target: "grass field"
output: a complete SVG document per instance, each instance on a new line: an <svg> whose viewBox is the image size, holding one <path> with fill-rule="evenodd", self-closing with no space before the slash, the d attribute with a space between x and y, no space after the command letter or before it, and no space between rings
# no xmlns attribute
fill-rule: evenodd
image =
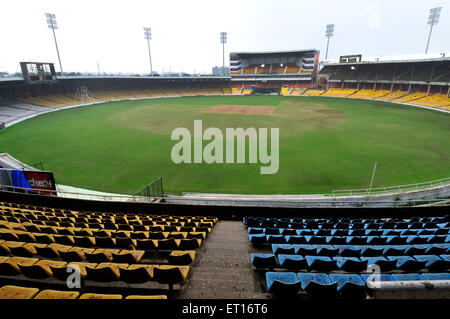
<svg viewBox="0 0 450 319"><path fill-rule="evenodd" d="M450 115L419 108L380 102L318 97L241 96L217 97L190 97L113 102L64 110L42 115L15 125L0 132L0 152L7 152L26 163L30 164L42 161L45 169L53 171L57 183L110 192L133 194L159 176L163 176L165 190L169 192L185 191L260 194L284 194L328 192L334 189L365 188L369 186L374 162L379 161L373 187L417 183L450 176ZM260 164L174 164L171 160L171 149L176 142L170 140L170 132L177 127L185 127L192 131L194 119L202 119L204 128L217 127L225 131L226 127L280 128L280 168L276 175L260 175ZM274 107L270 114L219 114L204 111L217 105L238 106L241 113L243 105Z"/></svg>

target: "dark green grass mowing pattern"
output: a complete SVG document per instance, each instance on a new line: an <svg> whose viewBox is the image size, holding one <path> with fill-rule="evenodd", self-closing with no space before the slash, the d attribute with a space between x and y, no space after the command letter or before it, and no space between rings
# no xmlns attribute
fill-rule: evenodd
<svg viewBox="0 0 450 319"><path fill-rule="evenodd" d="M319 97L238 96L233 97L191 97L114 102L53 112L23 122L0 132L0 152L7 152L28 164L42 161L46 169L54 171L57 183L109 192L134 193L158 176L163 176L165 190L171 192L189 191L200 192L283 194L328 192L333 189L368 188L374 162L379 161L374 187L421 182L450 176L450 116L439 112L401 105L379 102ZM176 127L188 127L192 133L193 119L203 119L203 128L216 127L223 129L227 127L280 127L280 168L276 175L259 175L260 164L173 164L169 153L176 142L170 140L170 132ZM218 104L276 106L273 116L199 113L201 111Z"/></svg>

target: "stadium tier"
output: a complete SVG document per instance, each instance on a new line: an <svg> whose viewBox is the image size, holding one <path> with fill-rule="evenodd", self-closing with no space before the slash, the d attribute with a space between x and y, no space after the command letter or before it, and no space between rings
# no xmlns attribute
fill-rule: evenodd
<svg viewBox="0 0 450 319"><path fill-rule="evenodd" d="M321 95L323 96L342 97L347 97L355 93L357 91L354 89L343 89L333 88L326 91L326 92Z"/></svg>
<svg viewBox="0 0 450 319"><path fill-rule="evenodd" d="M250 254L250 262L262 277L266 291L275 294L303 294L311 297L337 296L359 298L366 298L370 291L367 286L367 281L409 281L446 280L450 278L450 216L441 217L431 217L403 219L318 218L314 219L288 218L268 218L246 217L242 220L247 228L250 243L264 252Z"/></svg>
<svg viewBox="0 0 450 319"><path fill-rule="evenodd" d="M108 282L113 288L115 282L121 297L131 289L121 287L120 282L130 285L151 282L169 286L168 296L174 284L183 284L191 270L190 265L195 259L195 250L200 247L218 220L214 217L132 214L76 211L3 202L0 206L0 283L14 278L21 286L6 286L0 289L0 298L30 298L34 296L42 298L76 298L78 294L64 289L67 278L72 272L67 269L79 269L81 278L84 283L82 290L85 294L98 292L102 288L95 283ZM48 284L56 286L56 291L42 291L37 295L39 280L49 279ZM150 296L153 288L145 293L131 298L165 298L158 295ZM158 257L153 255L158 251Z"/></svg>

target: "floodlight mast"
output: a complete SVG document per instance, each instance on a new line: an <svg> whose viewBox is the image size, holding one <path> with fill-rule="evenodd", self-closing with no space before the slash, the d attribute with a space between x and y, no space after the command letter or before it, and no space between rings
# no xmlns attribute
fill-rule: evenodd
<svg viewBox="0 0 450 319"><path fill-rule="evenodd" d="M45 13L46 18L47 20L48 28L52 30L54 38L56 49L60 67L61 73L62 76L63 74L63 70L59 52L58 46L55 33L55 29L58 29L56 18L55 14L47 13Z"/></svg>
<svg viewBox="0 0 450 319"><path fill-rule="evenodd" d="M223 46L223 67L222 69L223 75L226 75L225 66L225 53L224 46L225 48L225 43L227 43L227 32L220 32L220 42Z"/></svg>
<svg viewBox="0 0 450 319"><path fill-rule="evenodd" d="M150 71L151 71L150 75L153 76L152 63L151 55L150 44L150 40L152 39L151 32L151 28L145 27L144 28L144 34L146 41L147 39L148 47L149 56L150 66Z"/></svg>
<svg viewBox="0 0 450 319"><path fill-rule="evenodd" d="M326 26L326 32L327 42L326 55L325 60L327 60L328 56L329 43L330 39L334 34L334 24L330 24Z"/></svg>
<svg viewBox="0 0 450 319"><path fill-rule="evenodd" d="M429 46L431 38L432 32L434 25L438 24L439 22L440 15L442 8L443 7L438 7L430 9L430 11L428 19L428 25L430 25L430 30L429 34L426 48L425 53L426 55L428 52Z"/></svg>

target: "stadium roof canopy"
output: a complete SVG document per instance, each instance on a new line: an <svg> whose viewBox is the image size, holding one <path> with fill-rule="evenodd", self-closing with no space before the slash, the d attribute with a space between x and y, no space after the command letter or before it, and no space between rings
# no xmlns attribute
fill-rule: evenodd
<svg viewBox="0 0 450 319"><path fill-rule="evenodd" d="M339 63L339 60L330 60L321 62L323 66L346 65L376 64L403 63L414 63L433 62L450 61L450 54L420 54L418 55L408 55L390 56L382 57L384 56L376 57L371 57L363 58L361 62Z"/></svg>
<svg viewBox="0 0 450 319"><path fill-rule="evenodd" d="M307 49L305 50L300 50L278 51L273 51L251 52L232 52L231 51L230 56L250 57L261 56L297 56L302 55L306 53L316 53L320 52L319 50L315 49Z"/></svg>

